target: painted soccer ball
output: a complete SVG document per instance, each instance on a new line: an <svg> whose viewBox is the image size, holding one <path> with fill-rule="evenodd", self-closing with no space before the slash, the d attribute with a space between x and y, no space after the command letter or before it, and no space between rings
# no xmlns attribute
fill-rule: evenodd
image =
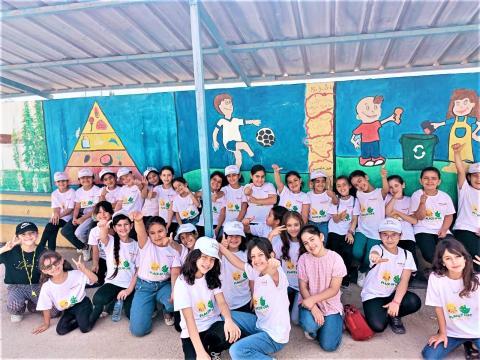
<svg viewBox="0 0 480 360"><path fill-rule="evenodd" d="M272 129L268 128L261 128L261 129L257 131L256 137L256 141L262 146L265 147L271 147L275 142L275 135Z"/></svg>

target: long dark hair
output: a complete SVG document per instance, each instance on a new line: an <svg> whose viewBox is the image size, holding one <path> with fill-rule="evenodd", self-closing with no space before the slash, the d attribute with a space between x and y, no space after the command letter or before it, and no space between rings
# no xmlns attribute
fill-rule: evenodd
<svg viewBox="0 0 480 360"><path fill-rule="evenodd" d="M301 183L300 192L303 186L303 180L299 173L297 171L291 170L292 171L288 171L285 175L285 182L287 185L288 181L288 178L292 176L294 176L298 178L300 181ZM288 189L288 185L285 186L287 186Z"/></svg>
<svg viewBox="0 0 480 360"><path fill-rule="evenodd" d="M221 187L228 185L228 181L224 173L221 172L217 170L213 172L212 172L210 176L210 181L213 177L217 176L221 178Z"/></svg>
<svg viewBox="0 0 480 360"><path fill-rule="evenodd" d="M183 276L185 280L189 285L193 285L195 281L195 276L198 270L196 263L197 261L202 255L201 251L198 249L193 249L187 256L181 270ZM215 259L214 266L205 274L205 278L207 285L208 289L212 290L221 287L220 274L221 271L220 266L220 262L216 257Z"/></svg>
<svg viewBox="0 0 480 360"><path fill-rule="evenodd" d="M145 227L147 232L152 225L157 224L161 225L166 228L166 223L164 219L162 217L158 216L151 216L146 222Z"/></svg>
<svg viewBox="0 0 480 360"><path fill-rule="evenodd" d="M111 203L107 201L100 201L95 205L93 213L96 215L97 215L101 208L102 209L111 215L115 214L114 213L113 207Z"/></svg>
<svg viewBox="0 0 480 360"><path fill-rule="evenodd" d="M290 248L290 244L291 238L287 231L283 231L280 235L282 241L282 245L281 249L282 253L281 258L282 259L287 261L290 260L289 252ZM294 211L287 211L284 215L282 221L282 225L286 225L287 221L291 218L297 219L300 225L300 228L302 228L304 224L301 216L298 212ZM301 242L299 238L299 242Z"/></svg>
<svg viewBox="0 0 480 360"><path fill-rule="evenodd" d="M305 246L301 240L302 234L306 233L319 236L320 238L322 237L322 233L318 230L316 226L312 225L306 225L304 226L303 226L298 235L300 244L299 253L299 257L304 254L308 252Z"/></svg>
<svg viewBox="0 0 480 360"><path fill-rule="evenodd" d="M271 258L272 256L271 255L273 251L272 243L267 239L262 237L252 237L252 239L248 242L247 247L247 260L250 265L252 265L251 254L253 248L258 247L260 251L262 251L265 255L267 259Z"/></svg>
<svg viewBox="0 0 480 360"><path fill-rule="evenodd" d="M239 251L245 251L247 247L247 241L246 237L242 236L241 237L241 242L239 246ZM227 237L230 235L225 232L224 231L225 237Z"/></svg>
<svg viewBox="0 0 480 360"><path fill-rule="evenodd" d="M109 280L113 279L117 276L118 272L119 264L119 257L120 245L121 241L119 236L115 230L113 235L114 241L114 251L115 269L112 275L108 278ZM120 213L120 214L115 215L112 220L112 224L111 226L113 227L118 224L121 220L127 220L130 224L132 223L129 217L124 214Z"/></svg>
<svg viewBox="0 0 480 360"><path fill-rule="evenodd" d="M279 205L276 205L272 207L270 211L272 212L274 219L275 220L279 220L280 224L281 223L284 216L288 209L284 207Z"/></svg>
<svg viewBox="0 0 480 360"><path fill-rule="evenodd" d="M465 259L465 266L462 273L462 277L464 286L464 289L459 293L460 297L468 297L471 292L476 291L479 286L479 280L474 271L472 257L466 250L462 243L461 243L452 236L450 236L439 242L436 247L432 264L434 273L440 276L447 276L448 270L443 263L443 256L446 250L453 254L461 256Z"/></svg>
<svg viewBox="0 0 480 360"><path fill-rule="evenodd" d="M53 263L54 262L59 261L63 258L62 257L58 252L50 250L45 250L42 254L39 259L38 263L39 269L41 273L40 277L39 284L42 285L51 278L51 276L47 274L45 274L42 270L43 265L46 259L50 259L52 264L52 259L54 259ZM63 265L63 270L64 272L73 270L73 268L71 264L66 260L64 260Z"/></svg>

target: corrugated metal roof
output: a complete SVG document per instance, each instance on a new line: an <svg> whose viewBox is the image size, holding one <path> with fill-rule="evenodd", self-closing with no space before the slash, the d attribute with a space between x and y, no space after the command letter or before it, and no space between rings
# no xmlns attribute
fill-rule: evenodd
<svg viewBox="0 0 480 360"><path fill-rule="evenodd" d="M277 80L319 78L406 71L478 67L480 60L479 42L480 2L476 1L295 1L201 1L200 12L202 23L201 36L204 53L204 75L207 83L271 81ZM91 90L180 85L193 83L194 78L188 1L25 1L3 0L1 16L2 36L0 64L2 86L0 90L3 97L31 94L46 96L56 93Z"/></svg>

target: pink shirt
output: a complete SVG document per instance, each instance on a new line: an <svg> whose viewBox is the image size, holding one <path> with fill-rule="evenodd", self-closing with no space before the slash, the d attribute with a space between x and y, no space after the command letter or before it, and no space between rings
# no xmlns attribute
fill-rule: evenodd
<svg viewBox="0 0 480 360"><path fill-rule="evenodd" d="M321 257L316 257L308 253L301 255L297 263L298 278L308 283L308 289L311 295L315 295L321 293L329 287L332 277L343 277L347 275L346 267L340 255L333 251L327 249L327 253ZM341 302L341 290L335 296L321 302L317 303L324 316L338 313L343 314L343 306Z"/></svg>

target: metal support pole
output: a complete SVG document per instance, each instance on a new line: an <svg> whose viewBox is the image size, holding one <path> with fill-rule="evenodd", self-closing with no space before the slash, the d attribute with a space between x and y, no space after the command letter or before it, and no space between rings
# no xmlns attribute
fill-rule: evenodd
<svg viewBox="0 0 480 360"><path fill-rule="evenodd" d="M199 143L200 167L201 173L201 179L203 198L203 211L205 234L207 236L213 236L212 215L211 197L209 175L209 148L207 132L207 127L205 107L204 81L202 51L200 36L199 13L198 4L198 0L190 0L190 18L193 58L197 119Z"/></svg>

